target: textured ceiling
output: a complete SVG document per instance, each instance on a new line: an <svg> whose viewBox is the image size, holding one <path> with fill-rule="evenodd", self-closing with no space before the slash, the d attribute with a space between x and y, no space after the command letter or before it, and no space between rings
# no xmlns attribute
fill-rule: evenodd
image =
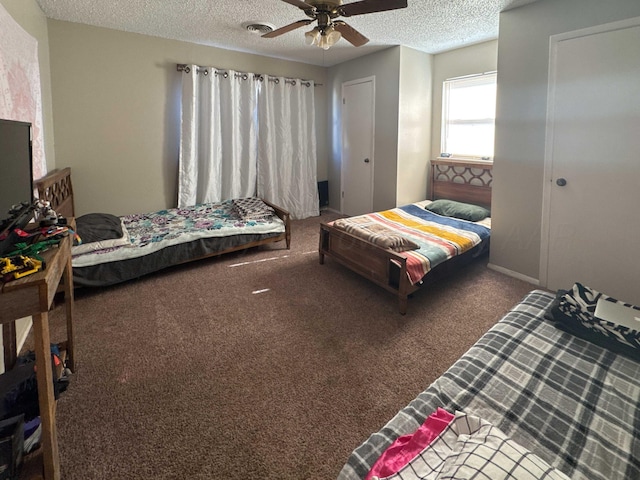
<svg viewBox="0 0 640 480"><path fill-rule="evenodd" d="M395 45L403 45L428 53L436 53L497 38L500 11L531 3L537 0L408 0L408 8L350 17L343 19L371 40L363 47L354 47L343 39L327 51L304 44L304 32L311 29L313 25L294 30L276 38L267 39L242 27L245 22L265 22L277 28L307 18L299 8L279 0L36 0L48 18L173 39L323 66L330 66Z"/></svg>

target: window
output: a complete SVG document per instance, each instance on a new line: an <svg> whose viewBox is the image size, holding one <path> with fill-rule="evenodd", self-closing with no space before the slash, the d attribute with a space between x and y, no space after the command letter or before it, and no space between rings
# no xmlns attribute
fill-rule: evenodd
<svg viewBox="0 0 640 480"><path fill-rule="evenodd" d="M454 156L469 157L477 157L485 159L493 158L494 148L495 114L496 96L496 72L449 79L443 83L442 151Z"/></svg>

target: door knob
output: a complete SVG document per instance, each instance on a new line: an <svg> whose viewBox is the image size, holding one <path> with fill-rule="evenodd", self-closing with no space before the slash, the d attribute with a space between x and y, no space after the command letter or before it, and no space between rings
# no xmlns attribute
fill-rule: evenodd
<svg viewBox="0 0 640 480"><path fill-rule="evenodd" d="M364 161L364 163L370 163L370 159L369 158L365 158Z"/></svg>
<svg viewBox="0 0 640 480"><path fill-rule="evenodd" d="M566 179L564 178L559 178L556 180L556 184L561 187L565 186L567 183Z"/></svg>

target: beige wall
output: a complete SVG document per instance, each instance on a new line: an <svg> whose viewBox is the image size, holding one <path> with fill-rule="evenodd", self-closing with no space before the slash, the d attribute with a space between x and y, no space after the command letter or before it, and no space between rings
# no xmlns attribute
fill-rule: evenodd
<svg viewBox="0 0 640 480"><path fill-rule="evenodd" d="M498 57L498 88L492 217L491 264L499 268L537 280L539 275L541 226L549 54L549 36L632 17L640 16L640 0L539 0L538 2L502 13L500 17L500 31ZM629 215L638 215L634 210Z"/></svg>
<svg viewBox="0 0 640 480"><path fill-rule="evenodd" d="M445 80L452 78L497 70L498 41L494 40L434 55L433 67L432 115L431 143L432 141L431 157L435 158L442 152L441 145L442 111L442 85Z"/></svg>
<svg viewBox="0 0 640 480"><path fill-rule="evenodd" d="M398 138L398 159L396 205L404 205L425 199L427 194L427 185L429 156L431 148L431 102L432 80L432 55L401 46L400 70L399 113Z"/></svg>
<svg viewBox="0 0 640 480"><path fill-rule="evenodd" d="M51 76L55 117L56 155L57 167L72 167L77 214L100 211L118 215L151 211L176 206L180 119L179 98L181 75L176 69L176 63L191 63L243 71L310 79L326 86L326 71L320 67L176 41L54 20L48 22L51 63ZM316 90L318 154L318 180L327 179L326 124L326 87L320 85Z"/></svg>
<svg viewBox="0 0 640 480"><path fill-rule="evenodd" d="M27 32L37 40L41 86L43 121L43 129L46 159L48 170L55 168L55 150L52 105L48 30L46 18L35 0L0 0L0 2L19 25Z"/></svg>

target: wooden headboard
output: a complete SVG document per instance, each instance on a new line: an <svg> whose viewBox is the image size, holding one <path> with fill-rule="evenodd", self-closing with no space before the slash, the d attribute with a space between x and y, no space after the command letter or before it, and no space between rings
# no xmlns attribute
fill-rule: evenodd
<svg viewBox="0 0 640 480"><path fill-rule="evenodd" d="M60 215L68 218L75 217L75 213L73 195L73 190L71 180L71 171L69 167L66 168L54 170L38 180L34 181L34 186L38 193L38 199L49 202L52 209Z"/></svg>
<svg viewBox="0 0 640 480"><path fill-rule="evenodd" d="M429 185L430 200L444 198L479 205L487 208L491 208L492 164L484 161L443 159L439 158L431 161L431 169Z"/></svg>

